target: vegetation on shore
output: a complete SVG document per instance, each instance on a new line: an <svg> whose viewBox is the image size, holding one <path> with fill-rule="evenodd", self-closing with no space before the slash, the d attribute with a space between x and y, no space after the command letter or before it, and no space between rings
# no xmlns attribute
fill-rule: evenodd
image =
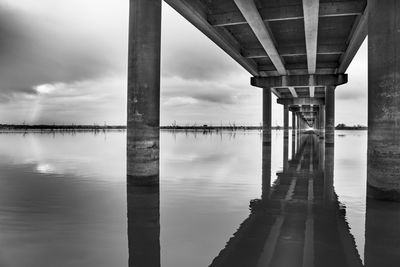
<svg viewBox="0 0 400 267"><path fill-rule="evenodd" d="M125 130L127 126L119 125L115 125L111 126L107 125L100 125L96 124L90 125L78 125L72 124L68 125L44 124L35 125L21 124L0 124L0 131L94 131L119 130ZM169 130L190 130L194 131L199 130L205 131L222 130L229 130L233 131L240 130L261 130L263 126L238 126L234 124L232 125L219 126L205 125L186 125L182 126L175 124L168 126L161 126L160 129ZM360 125L348 126L340 122L334 129L341 130L364 130L368 127ZM283 129L283 126L275 126L271 129L278 130Z"/></svg>
<svg viewBox="0 0 400 267"><path fill-rule="evenodd" d="M335 128L337 130L364 130L368 129L368 127L360 125L358 125L348 126L342 123L338 124Z"/></svg>
<svg viewBox="0 0 400 267"><path fill-rule="evenodd" d="M0 124L0 131L42 131L40 132L53 131L61 132L70 131L93 131L95 132L109 130L125 130L127 126L117 126L99 125L95 124L91 125L77 125L73 124L69 125L60 125L52 124L54 125L41 124L37 125L19 124L20 125L12 124Z"/></svg>

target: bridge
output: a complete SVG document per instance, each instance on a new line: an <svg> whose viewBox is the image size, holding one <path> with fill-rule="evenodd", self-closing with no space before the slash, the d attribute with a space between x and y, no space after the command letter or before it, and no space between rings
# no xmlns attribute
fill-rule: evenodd
<svg viewBox="0 0 400 267"><path fill-rule="evenodd" d="M368 93L368 197L400 201L400 128L400 54L399 21L400 2L393 0L283 0L164 0L250 73L252 86L263 88L263 138L265 146L271 143L271 94L278 96L278 103L284 106L284 127L287 133L289 122L289 112L292 111L292 124L301 131L312 127L329 147L334 144L335 87L347 82L346 70L364 39L368 35L369 58ZM127 165L128 177L140 184L158 184L159 148L160 70L161 0L130 0L130 19L128 73L128 129L127 146L128 154L134 159Z"/></svg>

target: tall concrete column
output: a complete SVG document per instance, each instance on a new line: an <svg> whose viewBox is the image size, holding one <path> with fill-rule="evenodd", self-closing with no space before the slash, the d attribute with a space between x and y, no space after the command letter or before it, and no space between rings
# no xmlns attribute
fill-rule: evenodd
<svg viewBox="0 0 400 267"><path fill-rule="evenodd" d="M284 105L284 112L283 116L284 120L284 138L287 139L289 134L288 135L289 127L289 116L288 105Z"/></svg>
<svg viewBox="0 0 400 267"><path fill-rule="evenodd" d="M271 113L272 115L271 106L271 92L270 88L263 88L263 143L266 144L271 144Z"/></svg>
<svg viewBox="0 0 400 267"><path fill-rule="evenodd" d="M374 198L400 201L400 89L400 31L400 1L396 0L387 0L383 1L373 0L369 0L368 53L368 161L368 170L367 178L368 188L367 192L368 196Z"/></svg>
<svg viewBox="0 0 400 267"><path fill-rule="evenodd" d="M335 122L335 87L331 86L327 86L326 88L325 101L326 106L325 115L325 141L328 145L334 143Z"/></svg>
<svg viewBox="0 0 400 267"><path fill-rule="evenodd" d="M161 0L130 0L129 43L128 54L128 94L127 135L127 179L137 184L158 184L159 180L159 119L160 97L160 52L161 30Z"/></svg>
<svg viewBox="0 0 400 267"><path fill-rule="evenodd" d="M296 116L295 111L292 111L292 136L295 136L296 128Z"/></svg>

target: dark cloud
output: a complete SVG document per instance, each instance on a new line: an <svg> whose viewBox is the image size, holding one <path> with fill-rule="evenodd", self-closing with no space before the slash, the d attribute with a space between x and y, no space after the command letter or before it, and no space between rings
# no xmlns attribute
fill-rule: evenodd
<svg viewBox="0 0 400 267"><path fill-rule="evenodd" d="M9 8L4 5L0 5L0 101L11 100L15 94L35 94L33 87L40 84L61 82L66 83L97 78L125 67L125 61L119 57L111 57L116 48L105 45L88 31L76 29L74 24L48 17L36 15L19 10Z"/></svg>
<svg viewBox="0 0 400 267"><path fill-rule="evenodd" d="M163 35L162 44L162 75L165 77L179 77L186 80L205 81L219 81L224 83L228 83L232 75L247 73L243 68L207 37L201 32L168 6L164 5L163 13L164 11L162 30Z"/></svg>
<svg viewBox="0 0 400 267"><path fill-rule="evenodd" d="M230 76L244 71L240 69L240 66L226 55L212 50L216 50L220 48L214 47L212 48L203 46L197 46L194 44L187 44L183 45L178 42L173 46L167 47L163 57L162 66L162 75L165 77L179 77L186 80L207 81L219 80L227 83Z"/></svg>
<svg viewBox="0 0 400 267"><path fill-rule="evenodd" d="M250 94L244 93L243 90L238 90L225 85L218 84L217 82L209 83L211 82L198 82L194 83L189 81L182 81L178 84L170 83L172 84L167 84L165 90L162 90L162 96L166 99L174 97L183 97L190 98L196 100L200 102L205 102L221 104L237 104L242 102L250 96Z"/></svg>

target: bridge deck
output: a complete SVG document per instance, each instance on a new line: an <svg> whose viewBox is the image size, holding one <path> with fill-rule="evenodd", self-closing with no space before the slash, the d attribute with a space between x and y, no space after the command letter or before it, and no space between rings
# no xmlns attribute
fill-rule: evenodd
<svg viewBox="0 0 400 267"><path fill-rule="evenodd" d="M169 4L225 51L252 75L265 77L274 76L344 73L367 34L367 0L361 0L322 0L318 1L312 0L197 0L164 0ZM324 84L311 84L282 84L271 89L280 98L293 98L298 97L325 98Z"/></svg>

